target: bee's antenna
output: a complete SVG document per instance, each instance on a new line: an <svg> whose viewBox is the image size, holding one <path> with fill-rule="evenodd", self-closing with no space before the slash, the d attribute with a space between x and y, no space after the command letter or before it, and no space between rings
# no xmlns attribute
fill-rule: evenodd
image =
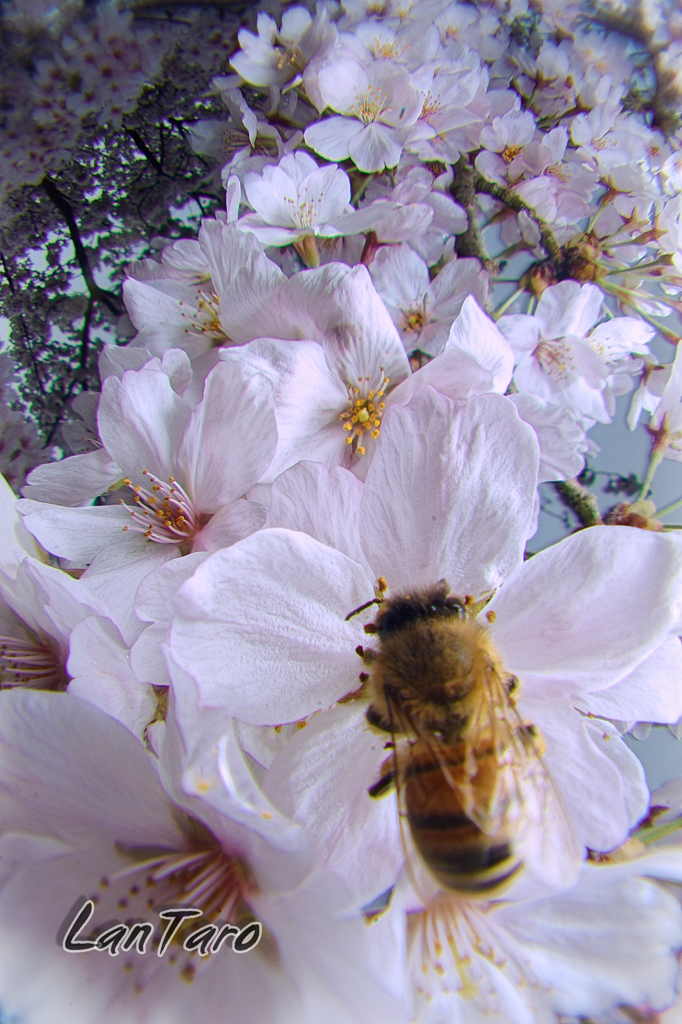
<svg viewBox="0 0 682 1024"><path fill-rule="evenodd" d="M375 597L375 598L371 600L360 606L351 612L345 617L344 621L349 621L349 619L375 604L379 604L379 600Z"/></svg>
<svg viewBox="0 0 682 1024"><path fill-rule="evenodd" d="M375 589L375 598L369 601L352 611L345 617L344 621L350 621L348 620L374 604L380 604L384 599L383 595L389 587L384 577L378 577Z"/></svg>

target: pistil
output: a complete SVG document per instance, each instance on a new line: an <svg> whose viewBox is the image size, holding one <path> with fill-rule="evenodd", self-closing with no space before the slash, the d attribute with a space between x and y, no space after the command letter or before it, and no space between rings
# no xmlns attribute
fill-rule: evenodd
<svg viewBox="0 0 682 1024"><path fill-rule="evenodd" d="M365 445L359 442L365 440L365 435L369 434L374 440L379 437L385 402L381 401L385 394L385 388L391 380L384 375L378 390L371 389L367 391L370 381L370 377L358 378L358 385L347 384L350 402L349 408L338 416L348 434L346 444L352 446L353 454L364 455L366 451ZM382 366L381 370L382 376L385 371Z"/></svg>

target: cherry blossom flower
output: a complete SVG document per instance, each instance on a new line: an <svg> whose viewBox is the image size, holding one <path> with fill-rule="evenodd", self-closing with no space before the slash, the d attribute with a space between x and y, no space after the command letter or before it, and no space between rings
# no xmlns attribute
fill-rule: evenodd
<svg viewBox="0 0 682 1024"><path fill-rule="evenodd" d="M601 314L604 293L594 285L565 281L549 287L542 295L533 317L521 314L502 316L497 325L516 353L514 382L519 391L531 393L552 403L571 407L578 415L602 422L609 422L613 407L609 408L608 381L615 368L622 372L635 369L637 364L628 358L632 353L645 354L653 330L641 321L626 317L616 317L592 329Z"/></svg>
<svg viewBox="0 0 682 1024"><path fill-rule="evenodd" d="M320 168L312 158L302 151L283 157L277 167L265 167L261 175L249 173L244 176L244 186L249 203L256 212L244 215L239 221L240 230L253 232L262 244L280 246L294 243L306 264L314 266L317 253L313 240L315 236L328 237L355 233L364 230L364 219L350 204L350 179L336 164Z"/></svg>
<svg viewBox="0 0 682 1024"><path fill-rule="evenodd" d="M257 22L258 36L244 28L239 31L238 36L241 48L231 59L231 65L246 82L258 86L283 86L300 76L310 59L320 49L330 45L335 36L336 29L330 22L327 9L322 7L313 19L305 7L295 6L285 11L282 16L281 29L277 28L276 22L264 11L259 12Z"/></svg>
<svg viewBox="0 0 682 1024"><path fill-rule="evenodd" d="M408 245L381 248L369 267L373 281L387 308L402 338L406 351L411 352L417 349L429 355L438 355L445 348L452 324L459 313L467 296L472 294L481 306L485 305L488 291L487 276L477 260L464 258L449 261L431 281L426 263Z"/></svg>
<svg viewBox="0 0 682 1024"><path fill-rule="evenodd" d="M399 1009L362 966L366 942L364 922L341 920L344 895L337 882L312 868L309 847L302 829L284 819L258 790L228 724L216 716L202 726L208 748L188 726L184 737L171 716L157 728L158 764L129 732L93 706L67 695L12 692L0 695L0 759L3 765L0 799L3 809L3 869L0 904L12 938L3 948L0 990L4 1007L40 1024L63 1014L75 1021L181 1021L191 1017L207 1024L234 1015L252 1024L319 1020L322 1013L337 1024L401 1019ZM68 953L58 944L86 893L95 903L94 920L99 927L115 918L150 921L160 937L159 911L164 905L200 908L203 924L259 921L265 933L260 946L238 959L228 945L215 953L185 950L186 926L161 957L158 942L152 941L146 951ZM350 973L355 980L352 990L337 984ZM77 941L88 939L84 928Z"/></svg>
<svg viewBox="0 0 682 1024"><path fill-rule="evenodd" d="M103 599L126 639L133 640L140 628L132 609L132 597L145 574L162 563L191 550L208 550L234 541L262 525L264 512L256 503L244 500L243 494L262 476L274 453L277 439L270 382L233 364L219 364L208 374L201 401L194 407L174 391L168 375L154 361L139 371L126 371L120 380L114 375L105 379L98 415L99 432L113 471L110 486L124 488L118 505L71 508L25 499L19 504L26 524L47 550L80 566L90 566L84 578L89 588ZM59 483L59 469L66 464L66 487L78 486L68 469L69 460L51 465L53 490ZM99 458L97 452L72 458L82 460Z"/></svg>
<svg viewBox="0 0 682 1024"><path fill-rule="evenodd" d="M401 66L380 60L365 67L352 57L340 57L332 60L319 70L317 78L320 100L316 101L320 110L328 107L342 115L329 117L310 126L305 133L305 143L317 153L330 160L352 159L360 171L371 172L397 165L403 148L399 130L414 124L422 105L420 92L412 83L409 72Z"/></svg>

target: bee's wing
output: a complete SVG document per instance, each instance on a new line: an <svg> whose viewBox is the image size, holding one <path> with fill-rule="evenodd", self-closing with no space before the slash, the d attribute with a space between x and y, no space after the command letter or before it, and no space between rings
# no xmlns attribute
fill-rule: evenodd
<svg viewBox="0 0 682 1024"><path fill-rule="evenodd" d="M481 726L491 731L495 753L500 766L499 791L495 805L489 811L494 822L497 813L512 814L517 849L528 871L552 888L563 888L573 883L584 855L561 795L542 757L542 739L536 728L523 722L498 674L494 671L488 676L487 683L490 698L482 712Z"/></svg>
<svg viewBox="0 0 682 1024"><path fill-rule="evenodd" d="M399 829L407 876L417 896L426 907L443 887L432 876L418 852L413 841L407 814L404 781L415 749L429 749L428 737L421 735L411 720L404 712L398 700L387 693L387 705L392 734L394 771L399 820ZM428 790L424 786L421 795L421 803L426 807L429 796ZM417 789L417 795L423 786L418 776L411 782Z"/></svg>

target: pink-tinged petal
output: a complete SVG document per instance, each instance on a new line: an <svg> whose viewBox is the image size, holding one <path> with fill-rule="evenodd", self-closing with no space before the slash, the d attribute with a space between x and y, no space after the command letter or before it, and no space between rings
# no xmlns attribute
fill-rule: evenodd
<svg viewBox="0 0 682 1024"><path fill-rule="evenodd" d="M500 318L496 325L498 329L508 341L517 357L533 354L540 340L540 330L538 322L535 317L524 314L509 314Z"/></svg>
<svg viewBox="0 0 682 1024"><path fill-rule="evenodd" d="M544 338L553 339L571 335L584 337L600 316L604 293L595 285L588 283L581 285L574 281L563 281L546 289L540 299L535 315Z"/></svg>
<svg viewBox="0 0 682 1024"><path fill-rule="evenodd" d="M235 546L212 554L182 587L173 602L176 612L169 637L173 660L196 680L203 705L227 708L231 714L253 724L273 725L294 721L334 702L357 686L357 656L354 650L364 635L357 618L345 623L345 616L373 597L372 586L360 565L304 534L277 529L260 531Z"/></svg>
<svg viewBox="0 0 682 1024"><path fill-rule="evenodd" d="M532 974L547 991L553 1010L571 1017L596 1017L611 1010L615 1004L661 1008L673 1001L677 962L672 951L682 943L682 923L679 905L672 894L642 878L623 878L618 866L597 866L585 865L577 886L568 893L533 903L531 907L511 904L501 907L494 915L519 946Z"/></svg>
<svg viewBox="0 0 682 1024"><path fill-rule="evenodd" d="M505 162L498 154L487 150L482 150L477 156L475 160L475 165L476 169L482 176L503 186L508 186L507 175L508 166Z"/></svg>
<svg viewBox="0 0 682 1024"><path fill-rule="evenodd" d="M244 188L250 205L265 223L275 226L292 228L295 224L291 211L298 206L298 193L296 184L289 175L280 167L265 167L262 174L248 173L244 176Z"/></svg>
<svg viewBox="0 0 682 1024"><path fill-rule="evenodd" d="M508 342L491 319L481 309L473 296L468 296L463 303L460 313L452 325L445 351L452 347L472 355L492 376L493 390L501 394L506 391L511 380L514 362L514 354Z"/></svg>
<svg viewBox="0 0 682 1024"><path fill-rule="evenodd" d="M0 588L6 592L5 600L27 626L39 634L44 633L53 638L65 660L69 637L77 624L90 615L106 614L106 608L79 580L75 580L62 571L26 557L19 565L14 578L9 580L0 577Z"/></svg>
<svg viewBox="0 0 682 1024"><path fill-rule="evenodd" d="M3 539L3 544L0 550L0 568L4 574L14 575L18 563L28 555L36 558L40 558L40 550L28 530L19 511L17 498L2 474L0 474L0 529Z"/></svg>
<svg viewBox="0 0 682 1024"><path fill-rule="evenodd" d="M366 70L362 66L360 62L349 56L341 56L333 59L323 65L319 73L319 86L325 105L343 114L351 114L358 100L369 88L369 81Z"/></svg>
<svg viewBox="0 0 682 1024"><path fill-rule="evenodd" d="M371 380L381 379L381 367L393 383L404 378L410 371L406 354L393 323L364 266L350 268L342 264L335 263L316 269L300 273L291 278L282 293L282 311L288 323L289 337L302 337L314 339L322 344L329 370L338 374L347 401L346 385L357 384L357 377L369 375Z"/></svg>
<svg viewBox="0 0 682 1024"><path fill-rule="evenodd" d="M338 116L325 118L313 124L307 128L304 134L305 143L315 152L329 160L346 160L349 155L349 146L355 138L363 130L361 122L355 119Z"/></svg>
<svg viewBox="0 0 682 1024"><path fill-rule="evenodd" d="M284 279L284 275L277 265L265 257L261 247L253 235L240 231L236 224L225 224L216 220L204 219L199 234L199 241L210 268L212 280L219 295L229 292L240 272L246 269L251 271L256 265L261 273L257 285L261 291L261 298L273 294Z"/></svg>
<svg viewBox="0 0 682 1024"><path fill-rule="evenodd" d="M588 732L593 743L613 764L620 773L623 780L623 795L631 829L646 816L650 802L650 796L643 764L626 744L612 723L595 719L587 723Z"/></svg>
<svg viewBox="0 0 682 1024"><path fill-rule="evenodd" d="M632 822L624 792L625 782L619 769L594 741L589 721L572 708L568 701L531 699L523 696L519 702L519 713L525 722L530 722L537 726L546 743L546 750L543 759L567 811L578 841L582 846L599 851L611 850L625 840ZM611 727L616 742L617 732Z"/></svg>
<svg viewBox="0 0 682 1024"><path fill-rule="evenodd" d="M137 483L141 482L144 469L164 480L176 473L176 457L191 414L190 408L173 390L168 376L161 371L143 369L139 371L126 371L120 381L112 375L104 381L98 413L98 426L101 439L111 458Z"/></svg>
<svg viewBox="0 0 682 1024"><path fill-rule="evenodd" d="M269 379L259 374L252 374L232 362L220 362L210 373L206 382L203 400L193 414L184 436L177 458L178 465L183 467L196 511L200 513L213 513L242 496L262 475L272 460L277 443L273 389Z"/></svg>
<svg viewBox="0 0 682 1024"><path fill-rule="evenodd" d="M517 393L510 396L522 419L531 425L536 432L540 447L539 482L562 480L577 476L584 466L583 452L587 450L588 443L583 429L570 409L545 402L536 396L524 393Z"/></svg>
<svg viewBox="0 0 682 1024"><path fill-rule="evenodd" d="M60 461L39 466L29 474L26 485L22 490L23 495L29 499L51 503L73 506L84 504L105 493L125 475L104 449L92 452L71 456Z"/></svg>
<svg viewBox="0 0 682 1024"><path fill-rule="evenodd" d="M321 443L325 448L331 439L334 453L331 464L340 463L343 456L344 435L338 417L348 401L348 395L340 380L330 372L322 347L313 341L281 341L274 339L261 339L235 349L226 350L222 355L223 361L242 363L247 369L267 377L274 387L278 445L274 458L262 477L263 482L269 482L291 465L302 458L313 458L313 452ZM328 439L329 428L333 428L332 437Z"/></svg>
<svg viewBox="0 0 682 1024"><path fill-rule="evenodd" d="M493 387L493 379L489 371L482 367L475 357L454 347L449 347L399 384L397 388L389 393L386 400L387 408L397 405L404 406L408 405L418 390L428 385L457 403L462 403L475 395L492 393Z"/></svg>
<svg viewBox="0 0 682 1024"><path fill-rule="evenodd" d="M639 721L670 724L678 721L682 715L682 644L679 637L675 636L666 640L632 671L611 688L600 692L580 695L573 703L583 711L617 721L630 722Z"/></svg>
<svg viewBox="0 0 682 1024"><path fill-rule="evenodd" d="M680 616L680 581L682 570L682 548L673 537L615 526L589 528L562 541L527 560L497 593L490 606L497 616L492 631L507 668L521 678L525 693L531 697L554 697L608 689L632 671L668 637ZM614 591L614 580L626 580L629 584Z"/></svg>
<svg viewBox="0 0 682 1024"><path fill-rule="evenodd" d="M135 597L135 613L141 621L150 623L135 641L130 652L130 664L139 680L154 685L168 685L170 681L162 647L166 642L171 617L170 600L185 581L191 577L195 570L209 555L205 552L196 552L183 557L170 560L144 577L137 590Z"/></svg>
<svg viewBox="0 0 682 1024"><path fill-rule="evenodd" d="M139 681L131 670L129 650L117 629L109 619L91 616L75 627L70 638L70 652L66 670L72 678L67 689L69 693L92 703L124 725L142 741L145 728L154 716L156 709L156 700L150 688Z"/></svg>
<svg viewBox="0 0 682 1024"><path fill-rule="evenodd" d="M166 844L175 849L181 836L172 816L170 804L162 790L154 764L144 747L124 726L89 703L73 696L15 689L0 694L0 794L16 798L15 827L32 827L37 833L60 838L69 843L86 840L88 835L99 842Z"/></svg>
<svg viewBox="0 0 682 1024"><path fill-rule="evenodd" d="M264 792L282 812L302 825L314 839L319 861L342 880L352 894L355 906L365 905L394 885L403 865L396 799L371 800L366 790L381 776L381 766L390 755L381 736L370 732L365 719L366 704L359 705L340 705L312 719L274 760L264 780ZM339 775L339 763L344 765L343 775Z"/></svg>
<svg viewBox="0 0 682 1024"><path fill-rule="evenodd" d="M365 558L359 539L360 505L364 485L352 472L340 467L329 468L319 463L302 461L278 477L273 483L271 502L267 515L267 526L284 528L305 533L345 554L364 567L369 578L371 570Z"/></svg>
<svg viewBox="0 0 682 1024"><path fill-rule="evenodd" d="M323 346L329 366L335 368L344 383L349 386L356 385L359 379L369 377L372 386L381 384L383 376L388 376L392 383L396 383L410 374L410 367L402 342L387 310L377 292L365 267L354 267L339 283L339 289L334 297L336 317L327 321Z"/></svg>
<svg viewBox="0 0 682 1024"><path fill-rule="evenodd" d="M398 133L395 129L376 122L372 122L364 127L361 132L351 139L348 145L348 154L359 169L367 173L382 171L385 167L392 168L398 164L403 148L403 144Z"/></svg>
<svg viewBox="0 0 682 1024"><path fill-rule="evenodd" d="M17 507L24 517L25 526L36 538L43 548L51 553L70 560L80 565L88 565L105 545L120 541L126 534L121 532L130 524L130 512L120 506L109 506L78 508L71 508L32 501L28 499L20 499Z"/></svg>
<svg viewBox="0 0 682 1024"><path fill-rule="evenodd" d="M225 848L239 854L249 866L261 887L277 891L297 888L309 873L312 865L312 843L301 827L279 813L260 788L239 745L237 734L237 724L224 709L206 709L198 703L196 684L173 663L169 662L172 679L172 691L160 759L161 777L164 787L174 801L187 812L203 821Z"/></svg>
<svg viewBox="0 0 682 1024"><path fill-rule="evenodd" d="M267 511L263 505L241 498L224 507L210 519L207 525L193 538L193 552L212 552L231 545L245 538L265 526Z"/></svg>
<svg viewBox="0 0 682 1024"><path fill-rule="evenodd" d="M258 916L277 936L282 959L298 985L304 1010L296 1020L307 1024L408 1024L402 1000L386 991L387 957L376 957L373 945L373 935L364 921L359 920L357 910L349 907L350 895L338 879L318 868L297 893L254 898L253 907Z"/></svg>
<svg viewBox="0 0 682 1024"><path fill-rule="evenodd" d="M186 302L190 309L194 307L196 300L195 290L176 281L169 283L156 281L152 284L129 278L123 284L124 299L127 311L135 327L139 330L159 324L171 324L177 328L182 320L182 301Z"/></svg>
<svg viewBox="0 0 682 1024"><path fill-rule="evenodd" d="M178 557L179 551L175 545L154 544L137 535L129 539L124 534L124 540L107 544L93 560L81 579L91 593L103 602L109 615L123 635L127 643L132 644L142 631L142 626L134 611L134 598L139 585L146 575L158 568L167 561Z"/></svg>
<svg viewBox="0 0 682 1024"><path fill-rule="evenodd" d="M239 221L239 230L253 234L263 246L284 246L292 243L305 233L302 229L294 227L276 227L265 224L259 214L245 214Z"/></svg>
<svg viewBox="0 0 682 1024"><path fill-rule="evenodd" d="M376 574L385 577L392 591L432 584L445 577L455 593L480 595L494 589L520 564L533 513L538 461L537 442L534 431L519 419L512 404L502 396L484 395L471 399L461 410L431 388L424 388L406 408L393 406L386 414L377 451L368 472L361 508L361 536L363 549Z"/></svg>

